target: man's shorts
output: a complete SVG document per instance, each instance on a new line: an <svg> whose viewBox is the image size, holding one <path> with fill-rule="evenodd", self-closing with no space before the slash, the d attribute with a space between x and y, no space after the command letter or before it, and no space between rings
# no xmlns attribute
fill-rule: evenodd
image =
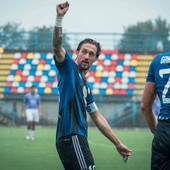
<svg viewBox="0 0 170 170"><path fill-rule="evenodd" d="M74 136L69 136L61 138L62 139L57 140L56 145L57 150L60 158L65 169L66 170L95 170L95 166L93 157L90 150L87 139L86 137L79 135L72 135Z"/></svg>
<svg viewBox="0 0 170 170"><path fill-rule="evenodd" d="M29 121L33 121L38 123L39 121L39 116L38 109L26 109L26 120Z"/></svg>
<svg viewBox="0 0 170 170"><path fill-rule="evenodd" d="M159 121L156 130L154 134L154 138L152 144L152 151L151 166L151 170L170 170L170 122L163 121Z"/></svg>

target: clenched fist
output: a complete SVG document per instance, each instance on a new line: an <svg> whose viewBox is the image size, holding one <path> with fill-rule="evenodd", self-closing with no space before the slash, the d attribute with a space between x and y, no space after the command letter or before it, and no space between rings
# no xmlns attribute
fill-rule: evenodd
<svg viewBox="0 0 170 170"><path fill-rule="evenodd" d="M68 9L69 9L69 4L67 0L65 3L58 4L56 7L56 11L58 16L64 16Z"/></svg>

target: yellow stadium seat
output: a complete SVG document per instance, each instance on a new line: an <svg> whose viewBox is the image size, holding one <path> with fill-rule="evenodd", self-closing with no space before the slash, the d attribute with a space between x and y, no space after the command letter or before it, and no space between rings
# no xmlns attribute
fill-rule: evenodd
<svg viewBox="0 0 170 170"><path fill-rule="evenodd" d="M137 55L137 60L149 61L153 60L154 56L152 55Z"/></svg>
<svg viewBox="0 0 170 170"><path fill-rule="evenodd" d="M51 93L51 88L50 87L46 87L44 91L44 93L48 94Z"/></svg>
<svg viewBox="0 0 170 170"><path fill-rule="evenodd" d="M102 75L102 71L96 71L95 76L96 77L101 77Z"/></svg>
<svg viewBox="0 0 170 170"><path fill-rule="evenodd" d="M0 70L0 75L9 75L9 70Z"/></svg>
<svg viewBox="0 0 170 170"><path fill-rule="evenodd" d="M39 64L37 68L37 70L43 70L44 68L44 64Z"/></svg>
<svg viewBox="0 0 170 170"><path fill-rule="evenodd" d="M130 65L133 66L137 66L138 62L135 60L131 60Z"/></svg>
<svg viewBox="0 0 170 170"><path fill-rule="evenodd" d="M14 54L9 54L5 53L5 55L3 52L2 57L2 58L7 59L8 58L9 59L13 59L14 58Z"/></svg>
<svg viewBox="0 0 170 170"><path fill-rule="evenodd" d="M112 95L113 93L113 89L109 88L106 90L106 94L108 95Z"/></svg>
<svg viewBox="0 0 170 170"><path fill-rule="evenodd" d="M34 58L34 54L32 53L28 53L27 58L32 59Z"/></svg>
<svg viewBox="0 0 170 170"><path fill-rule="evenodd" d="M3 53L4 51L4 50L1 46L0 48L0 53Z"/></svg>
<svg viewBox="0 0 170 170"><path fill-rule="evenodd" d="M146 79L147 78L136 78L135 81L137 83L145 83Z"/></svg>
<svg viewBox="0 0 170 170"><path fill-rule="evenodd" d="M136 77L146 77L147 76L147 72L136 72Z"/></svg>
<svg viewBox="0 0 170 170"><path fill-rule="evenodd" d="M0 81L6 81L7 80L7 76L0 76Z"/></svg>
<svg viewBox="0 0 170 170"><path fill-rule="evenodd" d="M16 75L14 78L15 81L21 81L21 76L20 75Z"/></svg>
<svg viewBox="0 0 170 170"><path fill-rule="evenodd" d="M2 59L1 61L0 59L0 64L12 64L13 62L13 60L7 59Z"/></svg>
<svg viewBox="0 0 170 170"><path fill-rule="evenodd" d="M136 71L143 72L147 72L149 67L138 67L140 66L136 67Z"/></svg>
<svg viewBox="0 0 170 170"><path fill-rule="evenodd" d="M3 69L8 69L8 71L11 67L11 64L7 65L2 65L4 64L0 65L0 68Z"/></svg>

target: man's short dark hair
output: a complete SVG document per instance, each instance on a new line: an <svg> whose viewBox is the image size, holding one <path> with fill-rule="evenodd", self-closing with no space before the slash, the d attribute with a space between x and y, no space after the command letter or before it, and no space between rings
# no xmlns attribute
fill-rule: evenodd
<svg viewBox="0 0 170 170"><path fill-rule="evenodd" d="M101 51L101 47L100 43L92 39L88 38L83 40L79 43L79 44L77 48L77 50L78 52L81 48L83 44L87 43L95 45L97 48L96 56L98 59L99 54L100 56Z"/></svg>

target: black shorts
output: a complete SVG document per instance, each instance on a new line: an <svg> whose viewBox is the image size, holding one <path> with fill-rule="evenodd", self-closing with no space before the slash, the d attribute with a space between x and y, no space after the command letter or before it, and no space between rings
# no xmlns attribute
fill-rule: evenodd
<svg viewBox="0 0 170 170"><path fill-rule="evenodd" d="M151 169L154 170L170 170L170 122L163 121L159 121L156 130L154 134L154 138L152 144L152 152L151 165Z"/></svg>
<svg viewBox="0 0 170 170"><path fill-rule="evenodd" d="M56 142L56 147L60 158L65 170L95 170L95 166L93 157L90 150L87 139L86 137L79 135L72 135L74 136L70 136L64 137L60 139Z"/></svg>

